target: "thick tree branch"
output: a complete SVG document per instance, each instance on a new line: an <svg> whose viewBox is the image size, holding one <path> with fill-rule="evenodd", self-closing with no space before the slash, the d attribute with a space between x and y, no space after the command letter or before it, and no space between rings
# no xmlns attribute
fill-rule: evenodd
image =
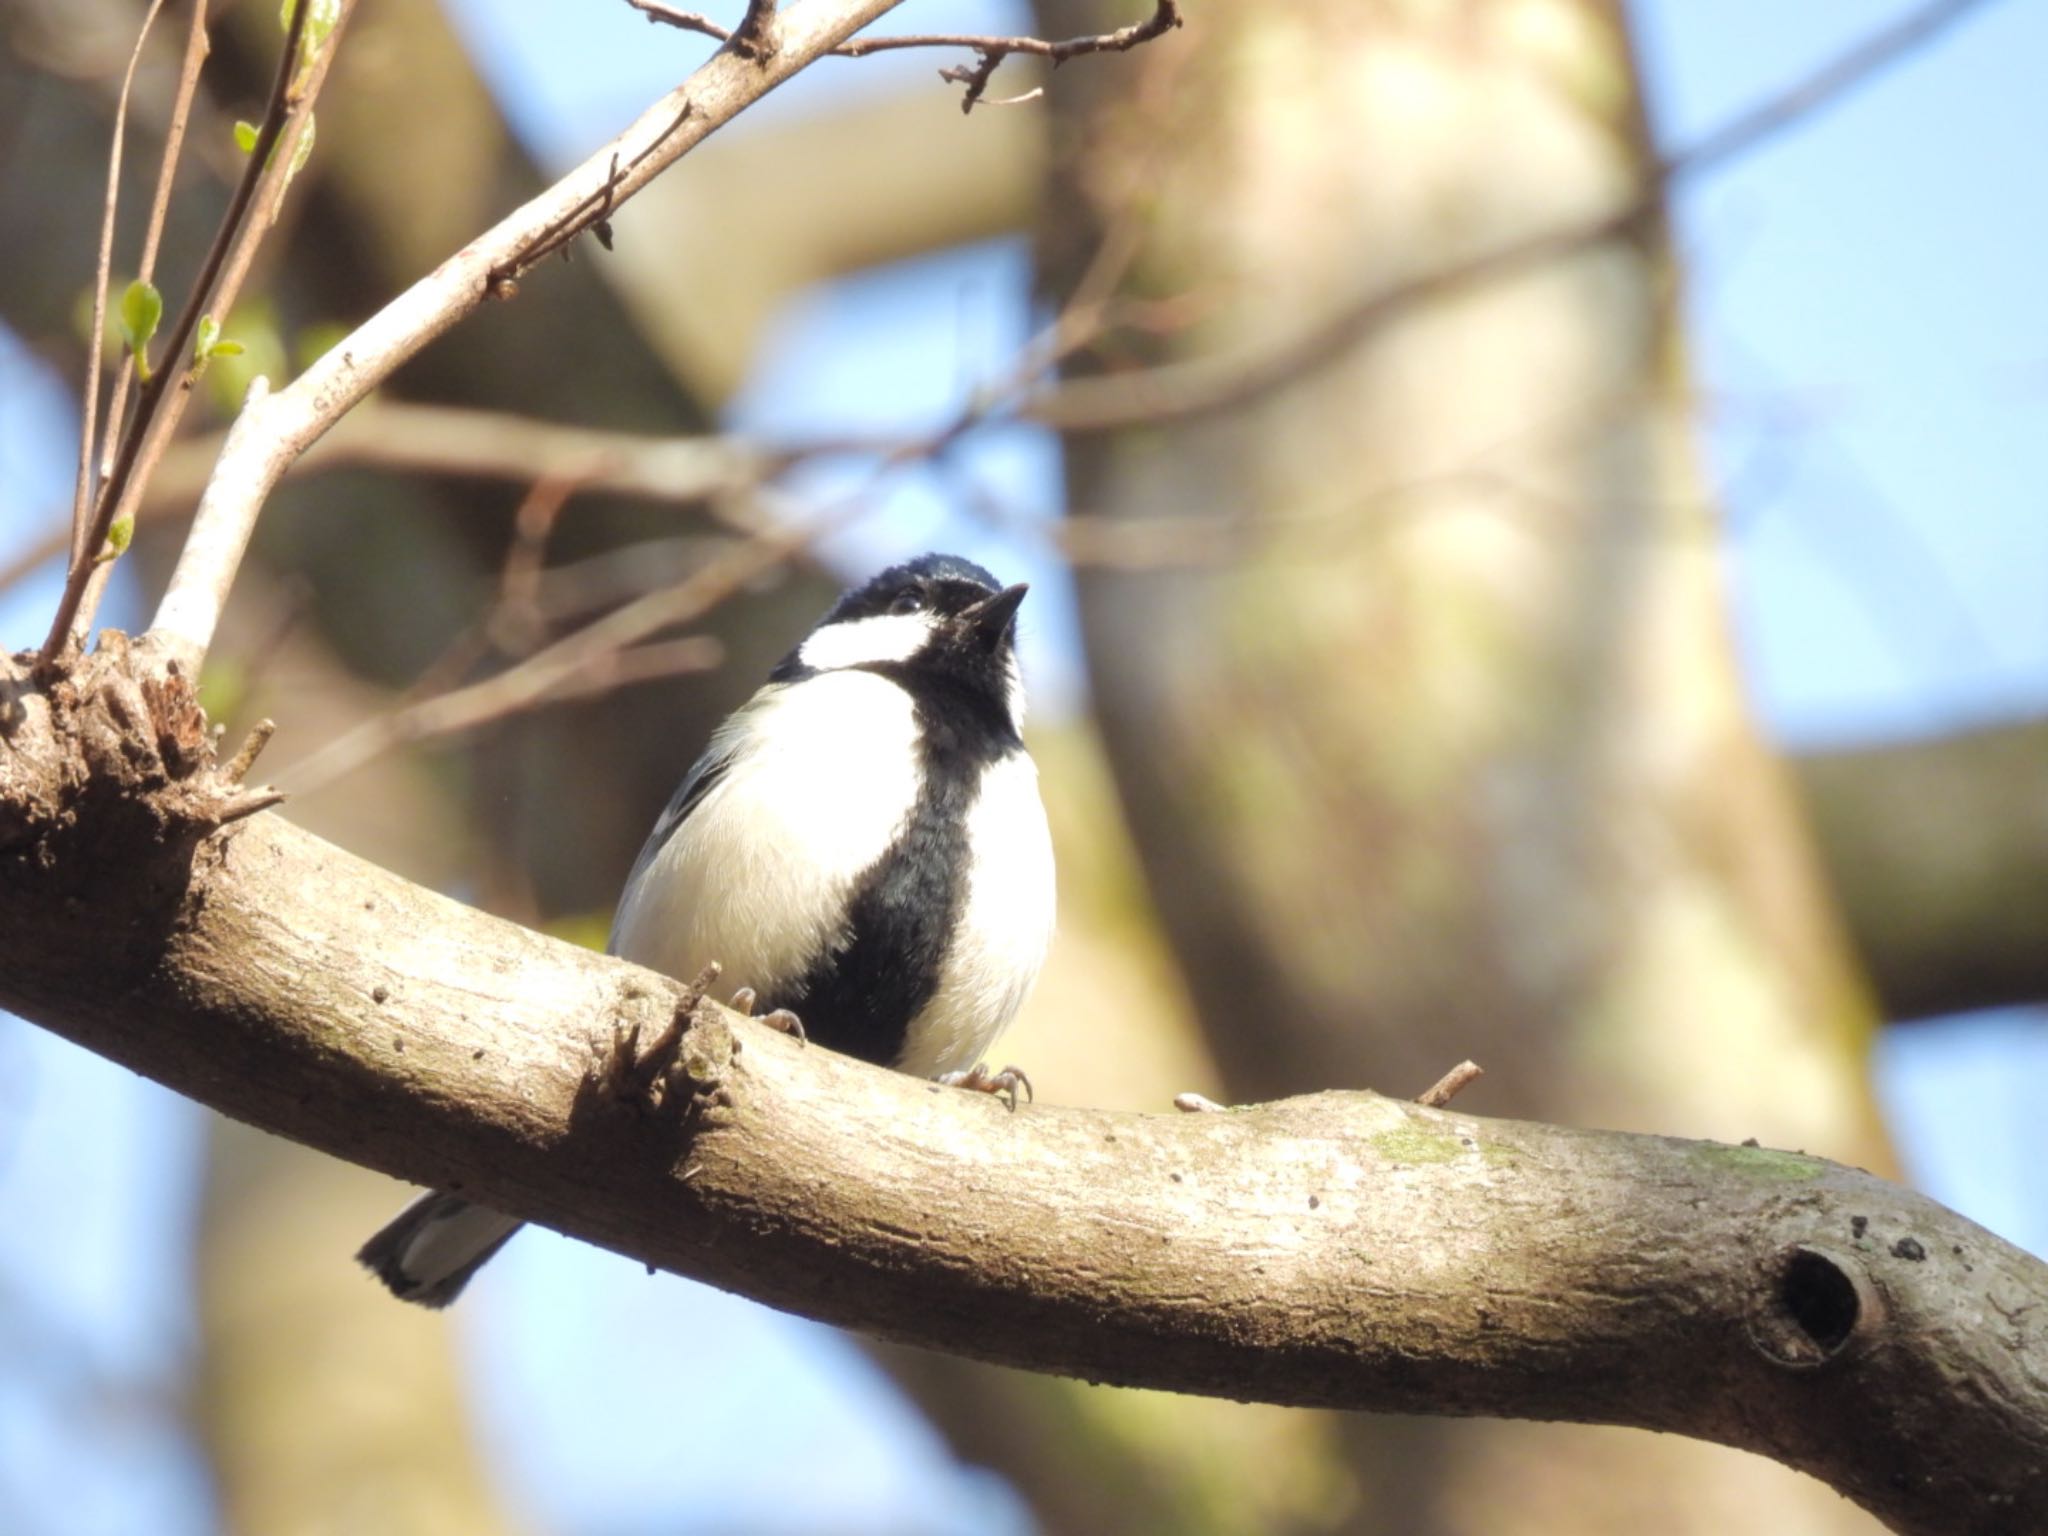
<svg viewBox="0 0 2048 1536"><path fill-rule="evenodd" d="M1221 1114L1148 1116L998 1105L797 1046L712 1006L695 1010L676 1056L689 1102L658 1114L616 1098L600 1068L618 1029L654 1039L684 1000L677 983L493 919L416 887L266 815L213 831L233 789L208 766L203 727L180 680L142 672L117 641L43 693L20 663L0 679L0 1003L229 1114L369 1166L447 1187L669 1269L870 1334L1039 1370L1283 1403L1632 1424L1740 1445L1807 1470L1909 1532L2021 1532L2048 1524L2048 1269L1929 1201L1859 1172L1791 1153L1475 1119L1363 1094L1326 1094Z"/></svg>

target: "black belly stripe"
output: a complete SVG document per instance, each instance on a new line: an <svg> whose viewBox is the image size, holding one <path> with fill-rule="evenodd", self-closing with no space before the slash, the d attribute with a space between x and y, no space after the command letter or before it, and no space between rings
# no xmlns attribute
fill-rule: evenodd
<svg viewBox="0 0 2048 1536"><path fill-rule="evenodd" d="M955 920L966 900L969 857L968 820L985 770L1022 746L1005 713L979 691L890 662L864 668L894 681L912 696L921 735L921 785L904 829L890 849L859 876L849 910L849 943L821 960L793 987L763 1000L765 1007L786 1007L799 1014L809 1038L828 1048L889 1067L902 1059L909 1025L936 992Z"/></svg>

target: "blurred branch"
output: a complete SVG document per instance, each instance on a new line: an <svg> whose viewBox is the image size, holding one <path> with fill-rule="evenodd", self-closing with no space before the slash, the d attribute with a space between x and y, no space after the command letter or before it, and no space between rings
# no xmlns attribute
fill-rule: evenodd
<svg viewBox="0 0 2048 1536"><path fill-rule="evenodd" d="M560 423L512 413L373 397L361 403L295 462L286 478L337 468L366 467L514 482L573 481L581 491L607 492L667 503L706 503L715 515L742 518L747 508L729 496L760 483L784 457L742 437L637 433ZM152 505L162 502L167 513L200 495L224 440L219 434L185 443L167 457L152 489ZM749 532L757 525L744 520L734 526Z"/></svg>
<svg viewBox="0 0 2048 1536"><path fill-rule="evenodd" d="M713 637L688 636L669 641L613 648L569 666L525 668L516 666L477 683L415 702L367 721L285 771L282 776L293 794L305 794L324 787L391 749L463 733L539 707L595 697L629 685L710 670L723 663L725 647Z"/></svg>
<svg viewBox="0 0 2048 1536"><path fill-rule="evenodd" d="M1664 159L1623 207L1439 267L1360 298L1277 345L1203 355L1147 368L1062 381L1025 405L1023 417L1068 434L1100 433L1209 416L1245 405L1342 359L1390 323L1419 306L1531 270L1605 242L1633 236L1664 218L1665 197L1679 183L1726 168L1914 53L1989 0L1937 0L1878 30L1816 70Z"/></svg>
<svg viewBox="0 0 2048 1536"><path fill-rule="evenodd" d="M724 656L717 641L691 637L665 645L641 645L650 635L699 618L815 539L819 528L807 526L763 531L716 556L680 582L648 592L557 639L498 674L403 707L390 715L371 719L292 767L288 776L293 793L303 793L355 769L393 746L465 731L545 704L601 693L629 683L716 666Z"/></svg>
<svg viewBox="0 0 2048 1536"><path fill-rule="evenodd" d="M1704 137L1670 164L1671 172L1716 169L1834 104L1882 72L1912 56L1990 0L1935 0L1905 12L1872 32L1797 81Z"/></svg>
<svg viewBox="0 0 2048 1536"><path fill-rule="evenodd" d="M1849 932L1889 1019L1901 1020L2048 1000L2048 791L2048 721L2005 723L1934 739L1796 756L1793 768Z"/></svg>
<svg viewBox="0 0 2048 1536"><path fill-rule="evenodd" d="M235 1117L386 1172L447 1189L780 1307L923 1347L1111 1382L1301 1405L1628 1424L1743 1446L1818 1476L1904 1532L2021 1532L2048 1524L2048 1335L2031 1320L2048 1304L2048 1268L1923 1198L1855 1170L1784 1152L1471 1118L1360 1093L1324 1094L1220 1114L1146 1115L1000 1106L786 1041L649 973L483 915L354 858L275 817L253 817L223 837L203 718L117 638L50 694L16 663L0 674L12 727L0 790L0 1004ZM628 1093L618 1057L687 1009L690 1021L672 1060L637 1063L678 1097L658 1112Z"/></svg>

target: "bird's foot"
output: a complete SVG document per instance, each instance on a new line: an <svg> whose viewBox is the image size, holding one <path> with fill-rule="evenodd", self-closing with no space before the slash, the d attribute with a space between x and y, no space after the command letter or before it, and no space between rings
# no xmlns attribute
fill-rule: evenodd
<svg viewBox="0 0 2048 1536"><path fill-rule="evenodd" d="M969 1070L944 1073L934 1080L941 1084L1006 1097L1010 1109L1014 1112L1018 1102L1018 1089L1022 1089L1027 1099L1035 1099L1031 1083L1025 1073L1015 1066L1006 1066L998 1071L991 1072L986 1063L982 1063Z"/></svg>
<svg viewBox="0 0 2048 1536"><path fill-rule="evenodd" d="M801 1046L807 1044L807 1035L799 1017L788 1008L778 1008L758 1017L758 1021L791 1037ZM758 1001L758 994L753 987L741 987L732 994L730 1006L737 1012L749 1017L756 1017L754 1010Z"/></svg>

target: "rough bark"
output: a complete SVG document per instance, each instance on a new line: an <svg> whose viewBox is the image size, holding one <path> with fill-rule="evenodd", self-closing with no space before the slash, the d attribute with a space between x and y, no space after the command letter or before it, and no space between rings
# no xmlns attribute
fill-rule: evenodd
<svg viewBox="0 0 2048 1536"><path fill-rule="evenodd" d="M47 690L11 667L0 695L0 1004L247 1122L390 1173L450 1188L657 1265L876 1336L1090 1379L1292 1404L1637 1424L1747 1447L1816 1474L1905 1531L2020 1532L2048 1520L2048 1269L1979 1228L1871 1175L1787 1152L1465 1117L1364 1094L1327 1093L1220 1114L1177 1116L1024 1108L912 1081L788 1041L688 996L680 984L502 922L400 880L268 814L217 826L243 792L219 779L188 690L116 641ZM618 1030L647 1042L687 1014L657 1110L619 1072Z"/></svg>

